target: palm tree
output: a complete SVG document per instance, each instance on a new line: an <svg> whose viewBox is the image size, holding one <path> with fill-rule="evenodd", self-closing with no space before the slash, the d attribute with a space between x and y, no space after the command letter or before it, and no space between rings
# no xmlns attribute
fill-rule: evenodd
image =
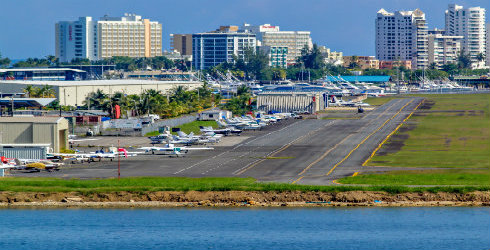
<svg viewBox="0 0 490 250"><path fill-rule="evenodd" d="M30 97L35 97L35 96L38 91L36 88L31 85L27 85L23 90L23 92L28 96L26 97L32 98Z"/></svg>
<svg viewBox="0 0 490 250"><path fill-rule="evenodd" d="M55 93L54 89L50 86L46 84L42 88L38 88L37 94L36 95L37 97L48 98L53 98L55 97Z"/></svg>
<svg viewBox="0 0 490 250"><path fill-rule="evenodd" d="M476 59L480 62L484 60L485 59L485 55L482 53L480 53L476 55Z"/></svg>
<svg viewBox="0 0 490 250"><path fill-rule="evenodd" d="M89 94L86 98L84 102L88 107L89 109L92 108L100 109L105 107L108 101L108 96L101 90L99 89L95 92L93 92Z"/></svg>

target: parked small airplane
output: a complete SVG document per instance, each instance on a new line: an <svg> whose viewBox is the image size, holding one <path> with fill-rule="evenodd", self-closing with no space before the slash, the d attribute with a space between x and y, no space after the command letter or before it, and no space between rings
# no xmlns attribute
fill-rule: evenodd
<svg viewBox="0 0 490 250"><path fill-rule="evenodd" d="M207 148L185 147L175 147L174 144L168 143L163 146L165 147L142 147L137 149L142 150L146 152L150 152L153 154L158 151L164 153L164 155L176 155L177 157L181 155L185 154L189 151L198 150L212 150L215 148L205 147Z"/></svg>

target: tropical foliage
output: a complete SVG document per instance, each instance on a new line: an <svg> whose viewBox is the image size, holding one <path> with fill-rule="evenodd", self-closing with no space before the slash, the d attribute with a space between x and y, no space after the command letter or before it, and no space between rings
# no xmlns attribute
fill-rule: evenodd
<svg viewBox="0 0 490 250"><path fill-rule="evenodd" d="M251 99L250 88L245 85L242 85L237 88L237 96L230 99L227 103L223 105L223 108L230 111L235 115L242 115L252 110Z"/></svg>
<svg viewBox="0 0 490 250"><path fill-rule="evenodd" d="M55 98L55 93L54 89L50 86L49 85L45 85L41 87L36 87L31 85L27 85L23 90L23 91L27 97L34 98Z"/></svg>
<svg viewBox="0 0 490 250"><path fill-rule="evenodd" d="M211 92L210 89L204 86L194 90L187 90L185 87L179 86L172 90L169 94L164 94L160 91L149 89L139 95L134 94L129 95L119 92L110 95L104 92L100 89L88 95L84 102L84 106L89 109L100 109L109 112L112 116L115 105L119 105L123 114L129 113L136 116L147 114L158 114L163 118L168 118L175 117L182 114L186 114L214 106L220 101L218 97Z"/></svg>
<svg viewBox="0 0 490 250"><path fill-rule="evenodd" d="M11 61L9 58L2 58L1 52L0 54L0 67L6 67L10 65Z"/></svg>

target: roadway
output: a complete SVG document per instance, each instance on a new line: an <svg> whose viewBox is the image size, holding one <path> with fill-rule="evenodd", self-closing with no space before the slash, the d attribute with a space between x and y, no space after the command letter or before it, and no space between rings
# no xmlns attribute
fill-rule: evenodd
<svg viewBox="0 0 490 250"><path fill-rule="evenodd" d="M393 131L415 108L420 102L421 98L403 98L393 100L375 109L360 119L316 120L312 119L283 121L278 124L269 126L260 131L248 132L244 133L243 140L237 140L236 145L215 146L215 150L190 152L186 157L178 158L156 155L144 155L121 160L121 176L179 176L196 177L217 176L254 177L261 181L272 181L304 184L331 185L333 180L366 170L362 164L385 137ZM71 165L57 172L15 173L16 176L43 176L73 178L105 178L117 176L117 163L105 160L101 162Z"/></svg>

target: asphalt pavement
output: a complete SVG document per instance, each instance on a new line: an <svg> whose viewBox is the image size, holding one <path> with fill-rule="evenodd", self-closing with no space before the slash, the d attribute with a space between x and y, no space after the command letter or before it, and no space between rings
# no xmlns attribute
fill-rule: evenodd
<svg viewBox="0 0 490 250"><path fill-rule="evenodd" d="M328 119L286 120L267 127L260 131L244 132L242 139L229 139L225 146L216 145L214 150L194 151L181 158L158 155L145 155L121 159L121 176L179 176L196 177L215 176L254 177L261 181L271 181L304 184L327 185L332 184L333 180L351 175L356 172L366 171L368 167L362 167L362 163L370 156L373 151L414 109L421 102L422 98L403 98L393 100L371 111L360 119ZM73 178L105 178L117 176L117 161L110 161L106 159L100 162L70 165L59 171L53 172L25 173L15 172L15 176L43 176ZM129 141L145 143L141 138Z"/></svg>

